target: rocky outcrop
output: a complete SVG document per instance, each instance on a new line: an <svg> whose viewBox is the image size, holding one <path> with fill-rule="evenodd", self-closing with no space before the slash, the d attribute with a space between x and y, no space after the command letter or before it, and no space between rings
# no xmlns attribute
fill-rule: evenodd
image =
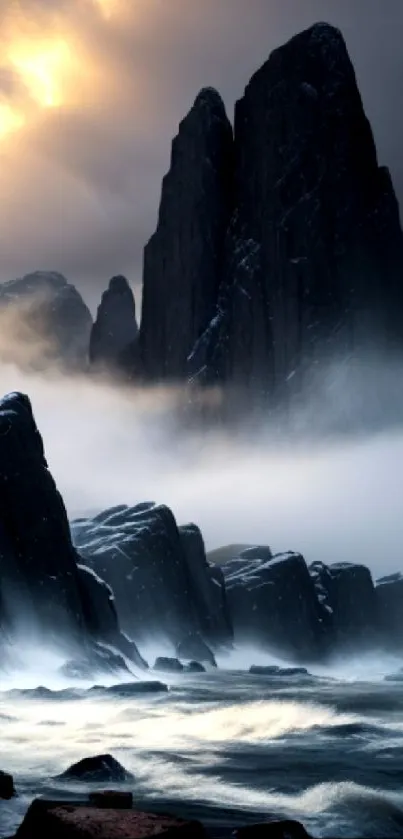
<svg viewBox="0 0 403 839"><path fill-rule="evenodd" d="M326 652L326 636L323 625L323 614L305 561L300 554L288 553L273 556L268 547L247 550L221 566L225 580L229 605L234 625L235 641L257 643L265 648L299 659L316 658Z"/></svg>
<svg viewBox="0 0 403 839"><path fill-rule="evenodd" d="M327 566L319 561L309 566L309 571L313 580L319 601L324 608L327 630L331 648L335 650L358 649L364 647L370 648L380 642L378 604L374 585L371 574L368 568L362 565L351 563L338 563Z"/></svg>
<svg viewBox="0 0 403 839"><path fill-rule="evenodd" d="M231 209L232 195L232 130L219 94L214 89L204 89L198 95L192 108L180 125L178 134L173 141L170 169L163 182L157 229L146 246L144 254L143 293L139 351L144 376L153 380L182 380L187 377L189 356L195 343L206 328L213 315L223 264L224 240Z"/></svg>
<svg viewBox="0 0 403 839"><path fill-rule="evenodd" d="M116 368L119 364L122 352L133 345L138 336L138 327L136 319L136 312L134 295L125 277L119 275L112 278L107 289L103 294L91 332L89 348L89 358L91 365L101 369Z"/></svg>
<svg viewBox="0 0 403 839"><path fill-rule="evenodd" d="M217 322L209 338L211 374L220 380L242 385L263 396L296 387L305 368L376 345L392 348L401 343L403 247L397 204L388 172L379 167L371 128L365 115L354 72L342 35L337 29L326 24L317 24L276 50L252 78L235 110L235 211L229 232L226 276L221 289Z"/></svg>
<svg viewBox="0 0 403 839"><path fill-rule="evenodd" d="M3 608L3 623L11 636L21 630L30 632L77 649L81 655L97 656L97 642L116 643L122 652L138 664L144 663L133 645L121 636L110 590L87 570L78 565L76 552L72 543L65 507L46 462L42 439L35 422L29 398L22 393L11 393L0 401L0 598Z"/></svg>
<svg viewBox="0 0 403 839"><path fill-rule="evenodd" d="M80 781L90 783L122 783L133 779L132 774L125 769L111 754L103 754L84 758L72 765L58 776L58 779L69 781Z"/></svg>
<svg viewBox="0 0 403 839"><path fill-rule="evenodd" d="M276 50L252 78L236 107L233 149L229 125L217 94L209 91L201 93L174 142L171 170L164 181L158 229L145 249L143 307L140 342L143 371L151 381L167 378L221 386L249 407L297 395L313 375L330 361L362 357L365 352L394 351L402 347L403 297L403 241L396 198L388 171L379 166L372 132L363 107L353 67L340 31L320 22Z"/></svg>
<svg viewBox="0 0 403 839"><path fill-rule="evenodd" d="M2 337L0 348L0 360L15 363L24 368L44 369L48 366L54 364L71 369L84 369L87 363L89 342L92 325L92 318L89 310L75 286L68 283L64 276L56 272L38 271L0 285L0 318Z"/></svg>
<svg viewBox="0 0 403 839"><path fill-rule="evenodd" d="M380 629L382 636L384 642L389 649L397 651L401 650L402 646L403 632L403 575L400 573L389 575L377 580L375 586L375 590Z"/></svg>
<svg viewBox="0 0 403 839"><path fill-rule="evenodd" d="M167 507L146 503L133 507L122 506L110 509L92 518L73 521L71 526L74 542L83 560L113 588L120 624L125 632L137 641L153 635L167 637L175 646L185 637L199 635L214 646L231 642L232 633L226 606L224 584L219 571L209 566L206 560L203 541L197 528L192 525L179 529L172 513Z"/></svg>

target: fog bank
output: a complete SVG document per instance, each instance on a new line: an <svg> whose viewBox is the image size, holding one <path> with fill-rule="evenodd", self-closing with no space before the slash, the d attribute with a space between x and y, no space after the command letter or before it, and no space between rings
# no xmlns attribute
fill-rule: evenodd
<svg viewBox="0 0 403 839"><path fill-rule="evenodd" d="M191 520L201 527L208 550L227 543L267 543L276 551L294 550L302 552L308 561L358 561L368 564L376 576L403 569L402 541L403 453L403 428L399 423L401 397L396 384L397 401L391 416L379 397L399 374L395 368L360 373L360 381L348 385L339 368L327 373L326 386L317 390L291 414L294 431L283 436L268 421L240 432L219 430L187 433L176 417L174 394L157 390L122 390L84 378L24 373L9 364L0 366L0 393L21 389L30 396L52 473L64 498L70 518L117 504L153 500L170 505L181 524ZM356 416L354 434L340 433L345 427ZM376 416L371 431L364 432L364 420Z"/></svg>

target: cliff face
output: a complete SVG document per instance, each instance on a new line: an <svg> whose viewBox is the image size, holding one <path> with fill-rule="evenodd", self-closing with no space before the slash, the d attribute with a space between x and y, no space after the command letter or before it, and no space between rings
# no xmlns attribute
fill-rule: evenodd
<svg viewBox="0 0 403 839"><path fill-rule="evenodd" d="M164 184L158 230L145 251L142 347L145 370L153 378L163 375L233 385L262 399L298 386L305 372L334 357L400 346L403 320L403 244L397 203L388 171L379 167L371 128L364 111L353 68L341 33L327 24L317 24L275 51L251 80L235 110L233 181L229 188L230 131L223 114L216 131L195 132L201 143L195 143L192 131L182 129L174 144L173 165ZM200 101L187 120L200 126ZM234 195L231 219L224 230L229 194ZM207 125L211 127L211 106L203 105ZM211 180L210 159L222 162L214 167L216 177ZM210 152L204 152L208 136ZM209 171L209 189L204 188Z"/></svg>
<svg viewBox="0 0 403 839"><path fill-rule="evenodd" d="M134 295L125 277L119 275L112 278L108 287L103 294L97 311L97 315L91 331L89 349L89 359L91 364L100 367L108 367L116 365L119 359L120 353L137 339L138 333Z"/></svg>
<svg viewBox="0 0 403 839"><path fill-rule="evenodd" d="M192 108L180 125L179 132L173 142L170 169L163 182L157 229L145 248L144 259L143 296L139 351L141 361L146 377L155 380L183 380L187 375L187 358L200 334L204 331L213 314L221 275L225 233L230 215L232 171L232 130L221 99L214 89L205 89L200 92Z"/></svg>
<svg viewBox="0 0 403 839"><path fill-rule="evenodd" d="M352 353L374 343L390 345L397 337L394 321L397 304L402 315L403 248L397 205L387 170L379 168L371 128L365 115L354 72L341 32L325 24L317 24L274 52L264 66L254 75L235 111L235 213L229 235L226 282L221 291L221 314L219 327L209 341L213 374L224 380L239 381L265 390L282 389L294 372L338 354Z"/></svg>

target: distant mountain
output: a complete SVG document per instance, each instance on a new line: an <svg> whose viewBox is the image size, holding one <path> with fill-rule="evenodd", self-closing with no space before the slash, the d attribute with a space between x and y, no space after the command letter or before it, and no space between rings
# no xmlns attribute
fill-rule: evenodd
<svg viewBox="0 0 403 839"><path fill-rule="evenodd" d="M26 368L42 369L54 363L70 369L83 369L87 366L89 338L92 326L92 318L89 310L74 285L69 284L64 276L56 272L46 271L37 271L0 285L0 360L15 363Z"/></svg>

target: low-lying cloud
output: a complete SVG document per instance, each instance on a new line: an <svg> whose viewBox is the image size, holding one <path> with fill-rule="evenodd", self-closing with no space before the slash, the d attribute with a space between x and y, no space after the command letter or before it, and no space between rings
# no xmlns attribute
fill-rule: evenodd
<svg viewBox="0 0 403 839"><path fill-rule="evenodd" d="M119 389L100 380L61 376L56 370L45 377L22 372L12 365L0 365L0 391L23 390L30 395L37 422L44 438L48 460L71 517L122 503L133 504L150 499L170 505L181 524L193 520L201 527L209 550L227 543L268 543L275 551L300 550L308 561L357 561L369 564L376 576L403 568L401 510L403 491L403 426L398 418L403 415L403 397L399 395L394 405L381 400L390 391L393 377L397 384L402 368L373 367L346 376L342 367L328 370L314 392L288 416L287 434L281 433L285 418L278 423L261 422L228 432L216 425L203 431L185 427L184 403L174 391ZM364 432L370 418L373 426Z"/></svg>

